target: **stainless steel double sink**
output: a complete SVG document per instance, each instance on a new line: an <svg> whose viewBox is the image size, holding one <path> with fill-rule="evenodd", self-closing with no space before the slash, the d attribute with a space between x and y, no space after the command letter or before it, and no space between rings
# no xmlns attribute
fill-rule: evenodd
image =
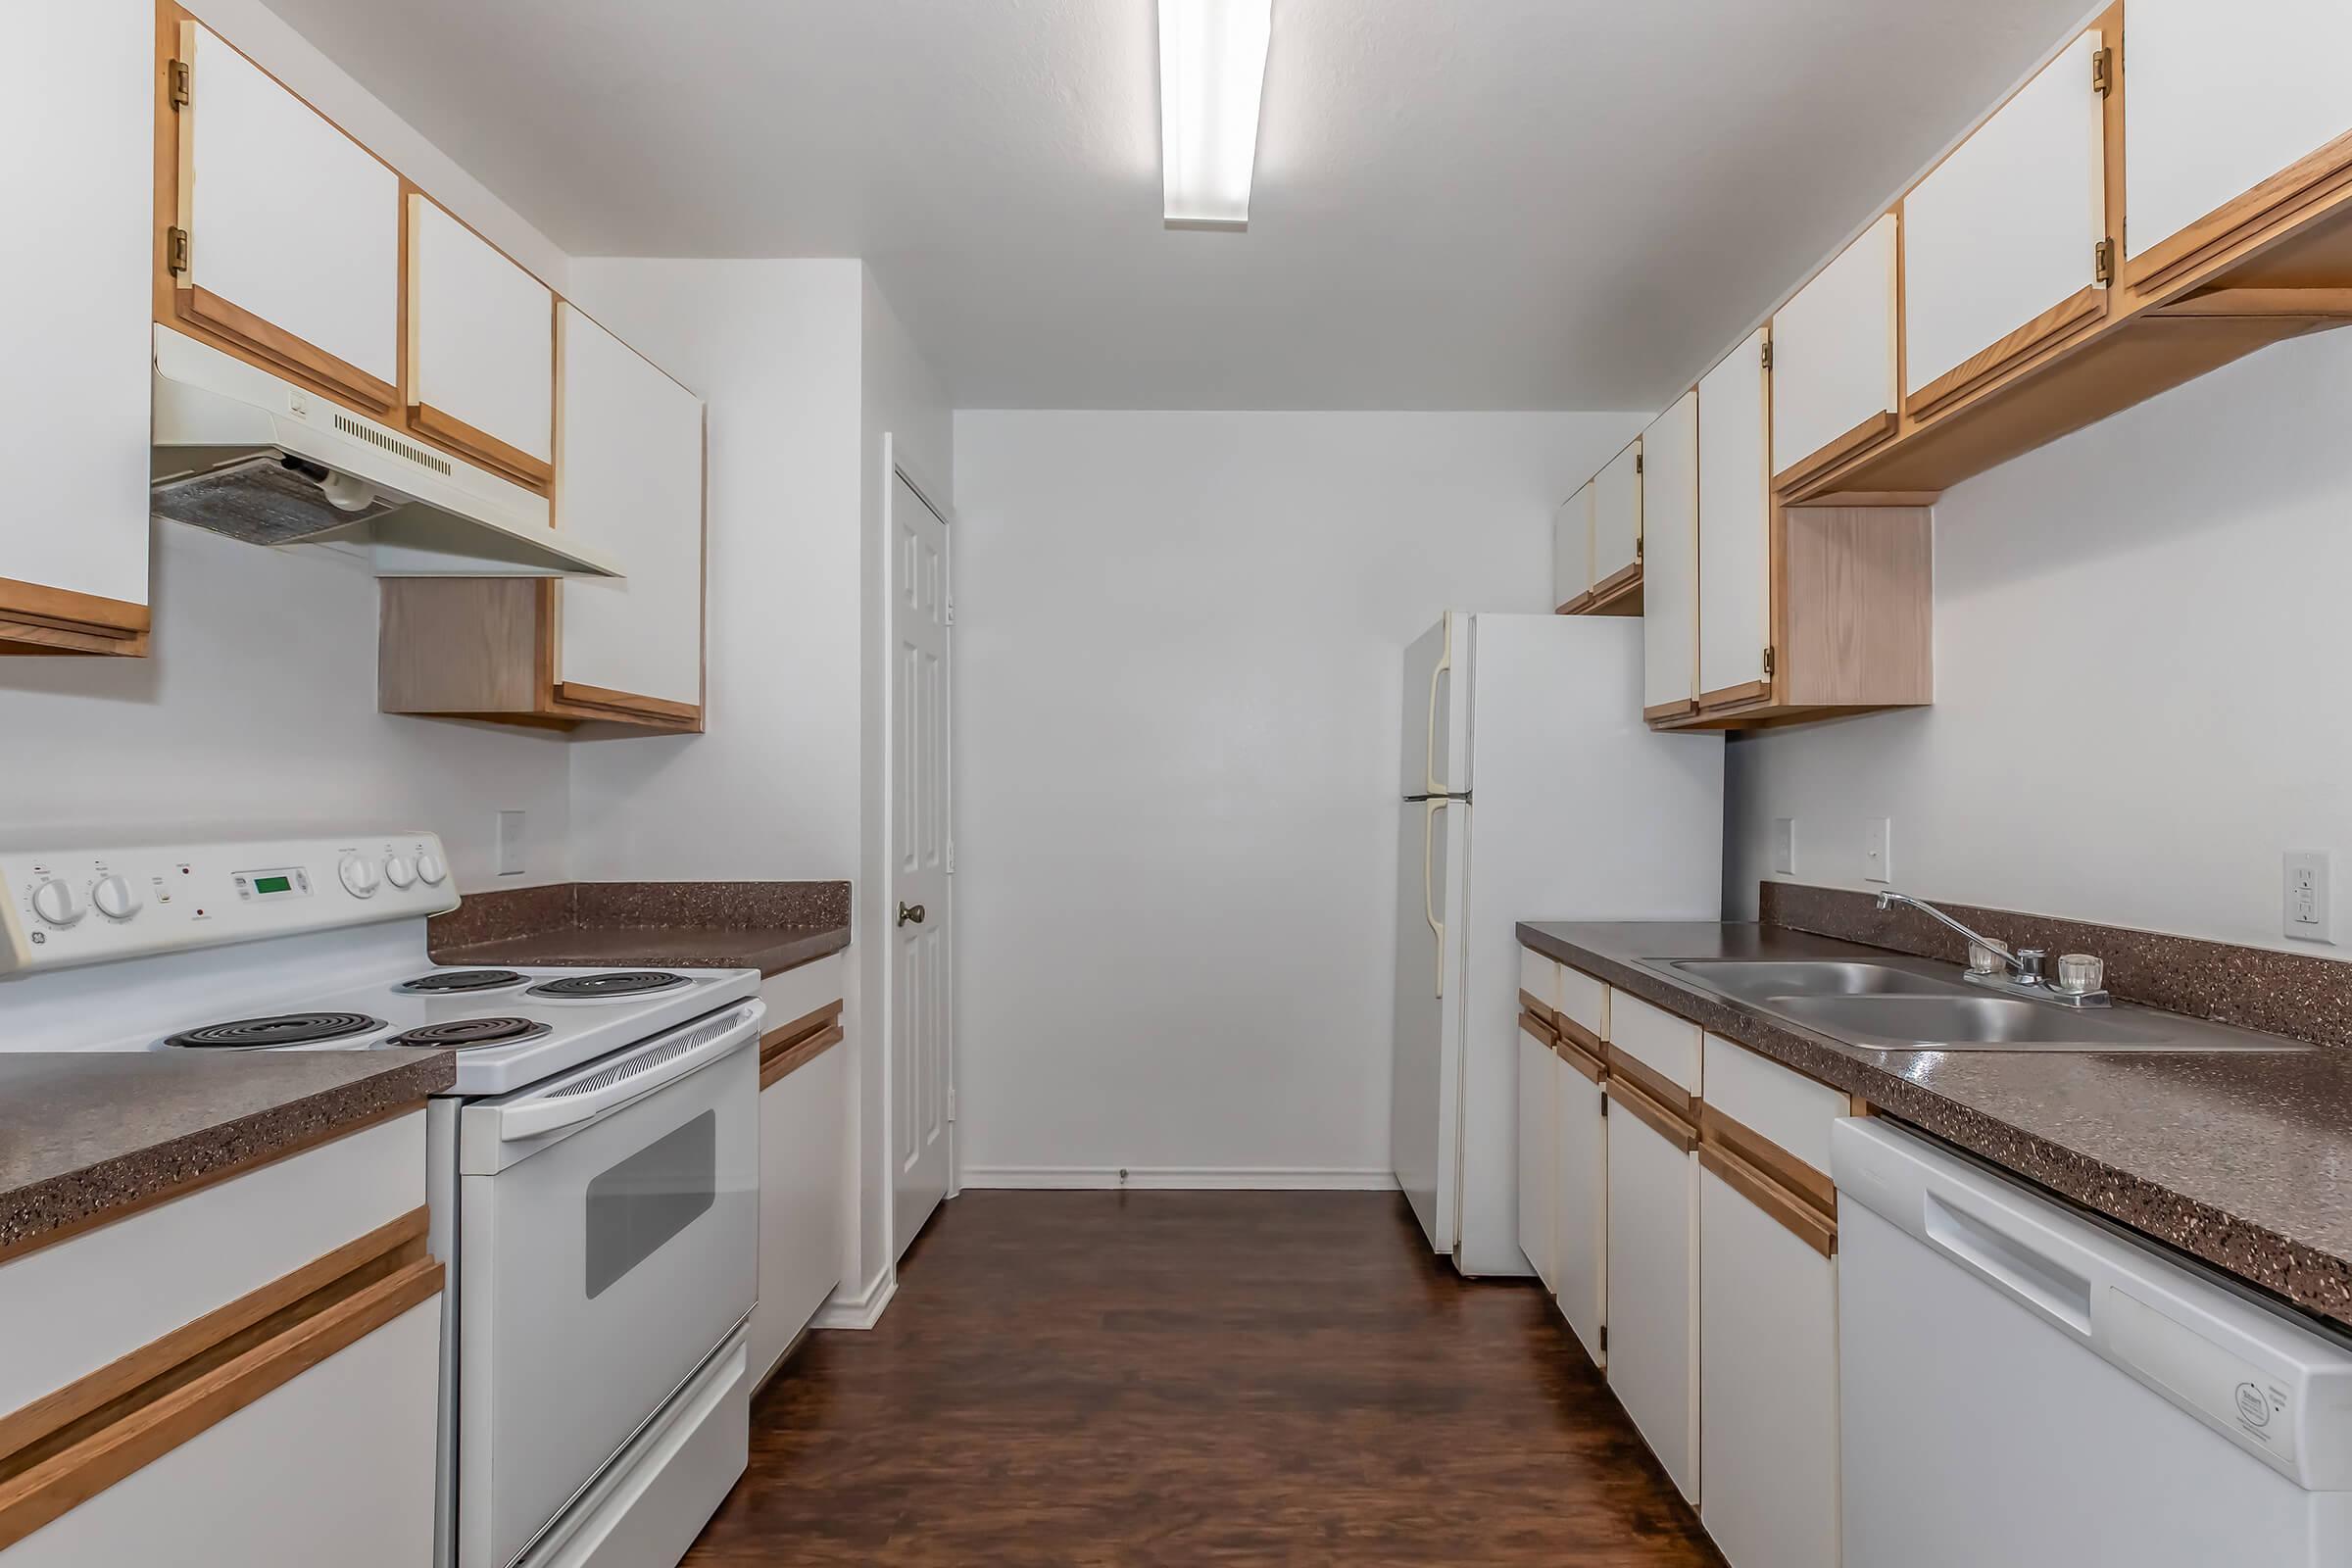
<svg viewBox="0 0 2352 1568"><path fill-rule="evenodd" d="M2079 1008L2027 996L2008 996L1959 979L1950 967L1922 960L1660 959L1646 959L1648 966L1788 1022L1855 1046L1889 1052L1935 1051L2186 1053L2306 1050L2300 1043L2125 1004L2103 1008Z"/></svg>

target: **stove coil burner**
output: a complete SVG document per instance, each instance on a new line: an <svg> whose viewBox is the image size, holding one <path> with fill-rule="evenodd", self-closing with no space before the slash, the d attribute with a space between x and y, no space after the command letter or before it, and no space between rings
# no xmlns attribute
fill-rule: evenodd
<svg viewBox="0 0 2352 1568"><path fill-rule="evenodd" d="M313 1012L249 1018L213 1024L176 1034L165 1041L168 1046L188 1049L251 1050L319 1043L365 1033L386 1027L381 1019L355 1012Z"/></svg>
<svg viewBox="0 0 2352 1568"><path fill-rule="evenodd" d="M459 1050L514 1043L549 1034L549 1025L527 1019L512 1017L482 1017L438 1022L408 1030L386 1041L385 1045Z"/></svg>
<svg viewBox="0 0 2352 1568"><path fill-rule="evenodd" d="M522 984L526 977L519 972L504 969L461 969L423 975L401 983L393 989L399 992L416 994L458 994L502 988Z"/></svg>
<svg viewBox="0 0 2352 1568"><path fill-rule="evenodd" d="M684 976L659 971L612 971L550 980L530 988L530 995L562 999L610 1000L664 991L688 984Z"/></svg>

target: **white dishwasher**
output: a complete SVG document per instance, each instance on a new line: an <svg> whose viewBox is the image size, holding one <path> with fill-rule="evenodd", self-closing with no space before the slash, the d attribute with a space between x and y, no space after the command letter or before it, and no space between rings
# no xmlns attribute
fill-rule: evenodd
<svg viewBox="0 0 2352 1568"><path fill-rule="evenodd" d="M2352 1555L2352 1343L2212 1280L2030 1189L1879 1120L1854 1119L1834 1128L1833 1167L1839 1198L1839 1316L1843 1568L2342 1568Z"/></svg>

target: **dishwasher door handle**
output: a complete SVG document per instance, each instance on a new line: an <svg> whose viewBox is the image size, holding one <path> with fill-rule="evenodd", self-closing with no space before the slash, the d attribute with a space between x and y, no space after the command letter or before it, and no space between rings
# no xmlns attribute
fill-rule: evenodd
<svg viewBox="0 0 2352 1568"><path fill-rule="evenodd" d="M1925 1196L1924 1230L1927 1242L1970 1272L2086 1341L2092 1335L2091 1280L2049 1254L2051 1250L2016 1234L2017 1227L2006 1227L1946 1200L1932 1191Z"/></svg>

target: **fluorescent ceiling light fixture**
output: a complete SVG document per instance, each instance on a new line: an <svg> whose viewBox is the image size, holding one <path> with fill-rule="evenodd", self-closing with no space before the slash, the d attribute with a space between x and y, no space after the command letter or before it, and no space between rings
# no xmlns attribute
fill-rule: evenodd
<svg viewBox="0 0 2352 1568"><path fill-rule="evenodd" d="M1243 230L1247 226L1260 107L1269 42L1272 0L1157 0L1165 223L1169 226Z"/></svg>

